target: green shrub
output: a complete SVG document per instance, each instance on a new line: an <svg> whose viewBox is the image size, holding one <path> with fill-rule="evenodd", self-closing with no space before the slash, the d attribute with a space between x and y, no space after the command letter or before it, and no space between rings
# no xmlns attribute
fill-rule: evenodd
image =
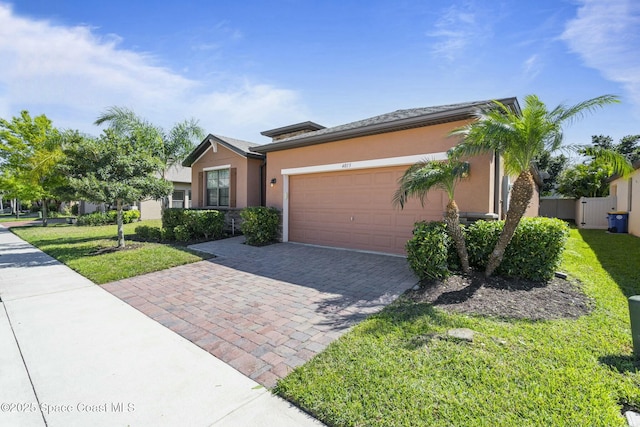
<svg viewBox="0 0 640 427"><path fill-rule="evenodd" d="M177 208L168 208L163 211L162 216L162 228L166 230L173 230L177 226L183 224L185 215L184 213L187 209Z"/></svg>
<svg viewBox="0 0 640 427"><path fill-rule="evenodd" d="M117 220L117 210L111 210L105 213L99 212L95 212L88 214L80 215L77 219L77 224L81 226L98 226L112 224L116 224ZM129 210L127 211L123 211L123 224L131 223L140 217L140 212L137 210Z"/></svg>
<svg viewBox="0 0 640 427"><path fill-rule="evenodd" d="M132 210L123 211L123 223L126 224L131 223L139 219L140 218L140 214L139 210L135 209L130 209ZM112 212L116 215L117 215L117 211L110 211L111 214ZM115 216L114 218L114 223L115 221Z"/></svg>
<svg viewBox="0 0 640 427"><path fill-rule="evenodd" d="M561 261L561 256L569 233L569 229L566 223L558 219L537 217L539 218L523 218L518 227L511 242L507 247L503 261L497 270L496 274L509 277L517 277L535 280L547 280L552 278ZM467 245L471 265L478 268L484 268L504 225L504 221L478 221L467 228Z"/></svg>
<svg viewBox="0 0 640 427"><path fill-rule="evenodd" d="M240 227L242 232L246 238L246 243L250 245L257 246L265 245L276 241L278 234L278 228L280 221L279 212L276 208L259 206L257 207L247 207L240 212L240 215L243 220Z"/></svg>
<svg viewBox="0 0 640 427"><path fill-rule="evenodd" d="M504 221L489 221L479 220L466 227L466 244L469 257L469 262L471 267L479 269L483 269L486 265L489 257L494 248L503 227Z"/></svg>
<svg viewBox="0 0 640 427"><path fill-rule="evenodd" d="M453 244L446 230L446 225L442 222L434 222L419 222L414 225L413 236L406 244L407 257L410 267L421 280L432 279L441 279L450 275L449 260Z"/></svg>
<svg viewBox="0 0 640 427"><path fill-rule="evenodd" d="M82 226L99 226L104 225L111 224L115 223L115 218L112 219L108 213L97 212L93 212L93 213L81 215L77 218L77 225Z"/></svg>
<svg viewBox="0 0 640 427"><path fill-rule="evenodd" d="M187 242L192 239L192 234L188 226L186 225L179 225L173 228L173 235L175 236L175 240L182 242Z"/></svg>
<svg viewBox="0 0 640 427"><path fill-rule="evenodd" d="M209 239L221 237L223 233L225 213L215 210L203 210L174 208L164 209L162 220L165 240L173 240L186 241L192 239L198 239L202 238ZM181 226L180 231L180 237L176 233L176 227ZM188 233L190 237L185 239Z"/></svg>
<svg viewBox="0 0 640 427"><path fill-rule="evenodd" d="M225 214L215 210L207 210L205 211L194 211L198 213L192 226L192 230L195 236L203 236L205 239L218 238L222 236L225 222Z"/></svg>
<svg viewBox="0 0 640 427"><path fill-rule="evenodd" d="M162 229L159 227L155 227L142 225L135 228L135 232L138 237L143 240L150 241L162 241Z"/></svg>

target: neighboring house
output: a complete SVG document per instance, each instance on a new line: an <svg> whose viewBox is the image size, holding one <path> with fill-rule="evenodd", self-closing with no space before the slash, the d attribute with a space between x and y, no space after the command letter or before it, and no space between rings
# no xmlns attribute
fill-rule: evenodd
<svg viewBox="0 0 640 427"><path fill-rule="evenodd" d="M450 130L468 123L477 107L487 105L490 101L483 101L433 107L402 110L327 129L310 122L262 132L273 139L272 143L252 148L257 152L267 155L266 181L276 185L266 187L266 205L281 208L283 220L281 240L388 253L404 254L406 241L411 238L413 225L418 220L441 220L447 201L446 194L436 191L429 193L423 207L419 200L412 200L401 210L392 206L392 197L398 186L398 180L409 165L424 159L446 159L446 152L461 140L448 137ZM493 154L470 158L470 176L459 184L456 191L456 199L462 218L468 220L502 218L506 210L509 179L504 177L502 160ZM520 108L515 97L499 100L519 113ZM527 215L537 215L538 203L535 197Z"/></svg>
<svg viewBox="0 0 640 427"><path fill-rule="evenodd" d="M628 232L633 235L640 236L640 162L635 162L633 166L635 170L629 177L619 177L612 180L610 184L610 195L616 197L616 210L621 211L628 212Z"/></svg>
<svg viewBox="0 0 640 427"><path fill-rule="evenodd" d="M209 134L192 152L183 162L183 166L191 167L192 208L209 208L228 212L227 220L236 219L238 213L243 207L264 205L264 163L265 155L249 151L258 144L222 136Z"/></svg>
<svg viewBox="0 0 640 427"><path fill-rule="evenodd" d="M165 175L165 179L172 182L173 186L173 192L168 198L167 207L182 208L187 208L191 207L191 172L190 168L175 164L166 171ZM147 200L136 203L141 215L141 219L160 219L162 215L162 200Z"/></svg>

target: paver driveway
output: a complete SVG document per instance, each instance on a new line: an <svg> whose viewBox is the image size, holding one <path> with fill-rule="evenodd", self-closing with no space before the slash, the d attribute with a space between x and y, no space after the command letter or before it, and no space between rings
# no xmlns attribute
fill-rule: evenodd
<svg viewBox="0 0 640 427"><path fill-rule="evenodd" d="M294 368L309 360L358 321L379 310L417 282L405 259L398 257L286 243L257 248L242 244L243 236L191 246L192 248L215 254L217 258L102 285L107 290L162 324L183 336L263 385L271 387Z"/></svg>

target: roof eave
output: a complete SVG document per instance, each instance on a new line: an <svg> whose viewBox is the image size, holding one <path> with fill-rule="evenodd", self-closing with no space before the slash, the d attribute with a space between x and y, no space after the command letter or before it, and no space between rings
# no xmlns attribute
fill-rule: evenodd
<svg viewBox="0 0 640 427"><path fill-rule="evenodd" d="M212 140L228 149L245 158L260 159L264 159L264 154L262 154L251 152L246 152L211 134L209 134L189 155L182 163L182 166L190 167L210 148Z"/></svg>
<svg viewBox="0 0 640 427"><path fill-rule="evenodd" d="M457 109L439 112L426 115L402 119L391 122L379 123L351 129L330 133L305 136L298 138L276 142L256 147L251 148L252 152L265 153L301 147L359 137L438 124L468 119L472 118L476 109L481 105L461 107ZM506 98L498 100L505 105L513 107L518 115L521 112L516 98Z"/></svg>

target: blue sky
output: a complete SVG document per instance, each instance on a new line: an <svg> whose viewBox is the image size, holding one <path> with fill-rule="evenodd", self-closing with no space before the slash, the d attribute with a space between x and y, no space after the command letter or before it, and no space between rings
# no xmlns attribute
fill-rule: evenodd
<svg viewBox="0 0 640 427"><path fill-rule="evenodd" d="M127 106L154 123L170 128L174 123L194 116L207 132L263 143L270 142L260 131L309 120L329 127L400 109L515 96L522 102L525 95L535 93L552 108L559 103L571 104L603 94L619 94L623 104L607 107L567 128L565 143L578 144L589 143L592 134L609 134L617 141L624 135L640 133L640 3L635 0L441 1L301 1L295 0L230 2L198 0L144 2L115 0L102 2L62 0L0 0L0 117L9 118L26 108L34 115L44 113L60 128L73 128L97 135L101 130L91 123L110 105Z"/></svg>

